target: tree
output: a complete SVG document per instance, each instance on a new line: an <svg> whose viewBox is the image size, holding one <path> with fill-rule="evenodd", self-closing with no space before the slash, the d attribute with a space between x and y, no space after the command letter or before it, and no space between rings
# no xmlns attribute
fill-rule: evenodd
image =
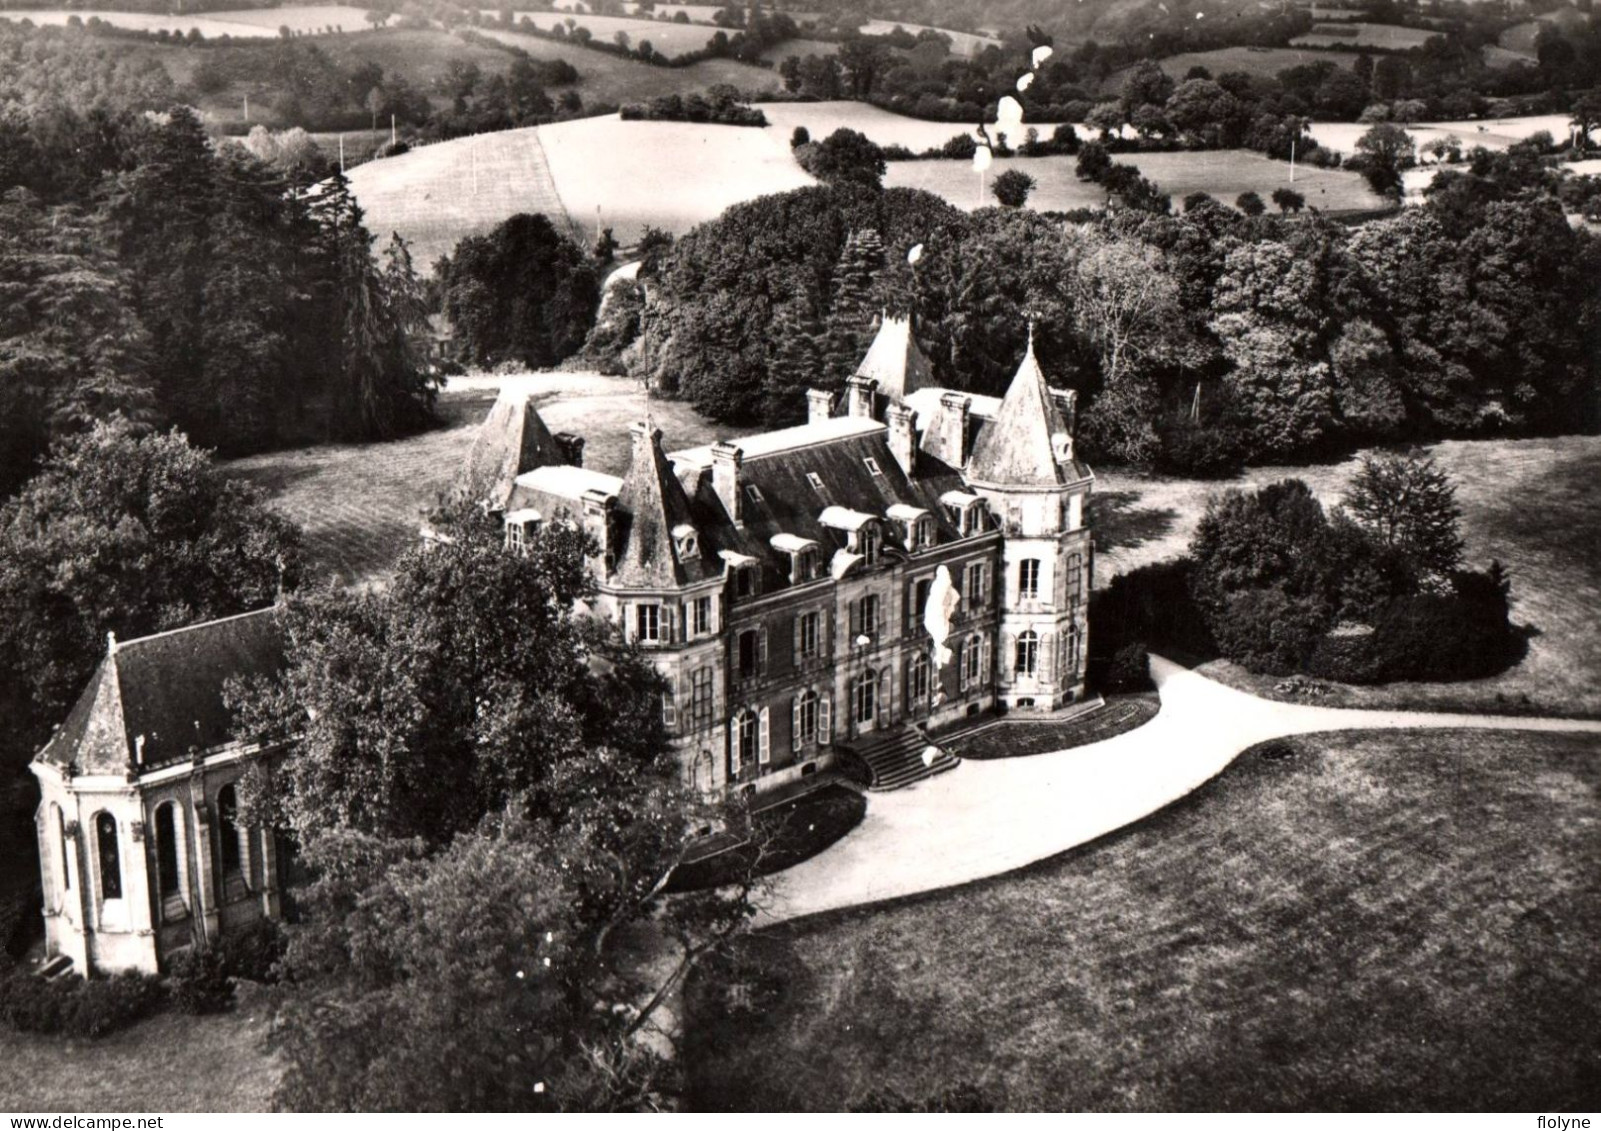
<svg viewBox="0 0 1601 1131"><path fill-rule="evenodd" d="M1588 150L1591 144L1590 133L1601 126L1601 88L1586 94L1575 100L1571 113L1571 127L1578 132L1577 143L1581 149Z"/></svg>
<svg viewBox="0 0 1601 1131"><path fill-rule="evenodd" d="M1141 106L1161 107L1174 92L1174 82L1156 62L1142 61L1132 69L1124 83L1121 93L1121 106L1124 117L1130 119Z"/></svg>
<svg viewBox="0 0 1601 1131"><path fill-rule="evenodd" d="M886 264L886 253L882 237L871 227L850 233L835 266L830 283L824 366L831 387L841 387L861 360L870 341L874 322L881 312L879 281Z"/></svg>
<svg viewBox="0 0 1601 1131"><path fill-rule="evenodd" d="M6 687L19 698L9 713L14 733L39 738L41 729L60 719L104 652L106 631L134 637L265 606L299 579L304 564L297 530L258 502L253 491L224 473L176 432L139 435L122 423L101 423L56 445L39 474L0 511L0 634Z"/></svg>
<svg viewBox="0 0 1601 1131"><path fill-rule="evenodd" d="M847 128L838 128L821 142L814 145L801 147L795 151L806 171L826 184L859 184L879 188L886 168L883 150L863 134Z"/></svg>
<svg viewBox="0 0 1601 1131"><path fill-rule="evenodd" d="M1101 131L1101 141L1107 141L1120 130L1126 119L1121 103L1114 101L1106 101L1095 105L1086 117L1086 124Z"/></svg>
<svg viewBox="0 0 1601 1131"><path fill-rule="evenodd" d="M508 219L486 235L463 238L451 256L448 272L441 280L445 312L469 360L487 366L511 359L535 368L552 366L580 348L594 321L599 299L599 282L589 256L540 214L519 214Z"/></svg>
<svg viewBox="0 0 1601 1131"><path fill-rule="evenodd" d="M1245 215L1254 217L1262 215L1265 211L1265 205L1259 194L1253 191L1248 191L1241 194L1236 200L1236 207Z"/></svg>
<svg viewBox="0 0 1601 1131"><path fill-rule="evenodd" d="M1451 478L1430 459L1392 453L1364 456L1342 503L1355 521L1385 550L1398 556L1418 580L1429 588L1442 589L1461 564L1464 546L1460 531L1461 512Z"/></svg>
<svg viewBox="0 0 1601 1131"><path fill-rule="evenodd" d="M375 29L383 28L387 23L391 14L388 12L376 9L370 9L365 12L364 19L368 23Z"/></svg>
<svg viewBox="0 0 1601 1131"><path fill-rule="evenodd" d="M1287 214L1291 212L1299 213L1305 207L1305 197L1299 192L1283 187L1273 190L1271 197L1273 203L1280 208L1281 213Z"/></svg>
<svg viewBox="0 0 1601 1131"><path fill-rule="evenodd" d="M328 590L291 603L286 611L287 671L274 683L234 689L243 737L291 741L281 764L251 777L240 807L247 818L293 833L315 873L285 959L287 1000L279 1030L286 1070L276 1101L289 1108L479 1110L650 1108L662 1105L662 1064L637 1037L688 971L749 921L753 881L661 904L665 883L706 821L725 820L736 835L746 826L740 811L716 812L686 787L662 725L662 682L650 665L597 623L574 614L574 601L591 591L583 554L596 549L585 534L559 523L548 523L516 554L505 551L498 520L463 500L433 518L441 539L402 558L392 587L382 594ZM669 946L670 961L644 982L628 929L653 929Z"/></svg>
<svg viewBox="0 0 1601 1131"><path fill-rule="evenodd" d="M1358 139L1355 146L1359 155L1348 164L1364 174L1375 192L1399 199L1402 191L1401 172L1414 163L1414 142L1412 136L1399 126L1389 123L1381 123L1374 126Z"/></svg>
<svg viewBox="0 0 1601 1131"><path fill-rule="evenodd" d="M1008 169L999 174L992 183L992 193L1003 206L1014 208L1023 207L1037 183L1032 176L1017 169Z"/></svg>
<svg viewBox="0 0 1601 1131"><path fill-rule="evenodd" d="M1098 141L1091 141L1083 144L1079 152L1074 173L1078 179L1099 183L1112 166L1112 159L1105 145Z"/></svg>

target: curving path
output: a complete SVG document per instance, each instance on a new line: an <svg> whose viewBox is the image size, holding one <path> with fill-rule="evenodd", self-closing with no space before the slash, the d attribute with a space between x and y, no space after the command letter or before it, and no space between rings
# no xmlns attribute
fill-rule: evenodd
<svg viewBox="0 0 1601 1131"><path fill-rule="evenodd" d="M1073 848L1140 819L1177 800L1219 774L1243 749L1273 738L1332 730L1419 728L1466 728L1593 733L1601 742L1601 721L1465 714L1343 709L1271 702L1222 685L1153 654L1150 667L1161 697L1161 710L1149 724L1103 742L1056 753L1010 759L964 762L955 770L903 791L872 795L864 821L835 847L773 877L771 895L756 922L761 926L801 916L933 891L1005 873Z"/></svg>

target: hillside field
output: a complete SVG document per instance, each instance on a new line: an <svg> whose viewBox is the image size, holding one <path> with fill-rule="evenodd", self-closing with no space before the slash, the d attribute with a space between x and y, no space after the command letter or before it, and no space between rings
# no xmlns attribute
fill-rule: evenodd
<svg viewBox="0 0 1601 1131"><path fill-rule="evenodd" d="M1569 117L1563 113L1512 118L1409 124L1404 127L1420 147L1437 138L1455 136L1467 148L1482 146L1489 150L1502 151L1540 131L1546 131L1559 140L1567 135ZM1354 152L1355 143L1371 126L1358 123L1314 123L1310 127L1310 134L1323 146L1348 155Z"/></svg>
<svg viewBox="0 0 1601 1131"><path fill-rule="evenodd" d="M679 23L649 19L579 14L574 15L548 11L520 11L514 14L518 22L527 19L536 27L547 31L570 20L574 21L574 26L588 29L596 41L612 43L619 32L627 35L631 46L635 47L647 39L656 51L671 57L703 49L717 29L703 25Z"/></svg>
<svg viewBox="0 0 1601 1131"><path fill-rule="evenodd" d="M1291 46L1325 49L1375 49L1395 51L1405 51L1423 46L1426 41L1441 32L1392 25L1364 22L1346 22L1332 25L1315 25L1311 32L1290 40Z"/></svg>
<svg viewBox="0 0 1601 1131"><path fill-rule="evenodd" d="M780 134L786 145L795 126L805 126L814 139L820 139L839 128L848 128L859 132L881 146L902 145L916 152L942 145L955 135L971 132L973 123L927 121L900 115L866 103L840 100L836 101L770 103L762 106L772 129ZM1025 122L1025 129L1031 126L1047 137L1055 129L1055 123Z"/></svg>
<svg viewBox="0 0 1601 1131"><path fill-rule="evenodd" d="M1333 213L1384 208L1385 201L1373 193L1358 173L1298 166L1293 187L1289 179L1290 165L1246 150L1117 155L1117 161L1135 166L1176 202L1192 192L1207 192L1229 206L1244 191L1255 191L1266 200L1274 188L1291 187L1305 195L1309 206ZM1076 178L1076 157L1054 156L1038 158L997 159L989 172L988 185L1001 171L1017 167L1035 178L1039 185L1029 197L1028 207L1045 212L1104 206L1106 193L1100 186ZM978 178L968 162L952 160L891 162L886 179L887 186L920 188L937 194L960 208L973 209L978 201ZM983 207L997 203L986 187Z"/></svg>
<svg viewBox="0 0 1601 1131"><path fill-rule="evenodd" d="M354 32L370 28L362 8L340 5L290 5L285 7L218 11L192 15L174 14L163 15L82 8L53 8L0 10L0 18L18 21L29 18L34 24L64 26L73 15L84 21L96 16L113 26L137 30L185 32L197 27L206 38L218 38L225 35L235 38L279 38L281 25L298 34L321 34L330 26L337 31Z"/></svg>
<svg viewBox="0 0 1601 1131"><path fill-rule="evenodd" d="M1176 80L1182 80L1193 67L1204 67L1215 77L1230 71L1241 71L1257 77L1270 78L1289 67L1331 59L1327 52L1308 49L1237 46L1207 51L1181 53L1157 61L1163 71ZM1110 75L1102 85L1102 93L1109 94L1120 93L1127 71L1123 70Z"/></svg>
<svg viewBox="0 0 1601 1131"><path fill-rule="evenodd" d="M915 36L923 31L932 31L949 37L952 42L952 53L961 56L974 56L988 46L1000 46L1001 42L998 37L934 27L928 25L885 19L873 19L860 26L860 30L863 35L878 36L891 34L897 26Z"/></svg>
<svg viewBox="0 0 1601 1131"><path fill-rule="evenodd" d="M1312 735L1245 752L1213 782L1142 822L1016 873L907 901L827 915L761 932L738 943L734 961L714 964L691 983L683 1060L695 1110L840 1110L875 1093L925 1099L966 1084L1006 1111L1465 1111L1595 1110L1601 1041L1591 1021L1601 1009L1601 828L1595 804L1601 773L1594 737L1460 731ZM741 1009L728 984L745 983L750 1004Z"/></svg>

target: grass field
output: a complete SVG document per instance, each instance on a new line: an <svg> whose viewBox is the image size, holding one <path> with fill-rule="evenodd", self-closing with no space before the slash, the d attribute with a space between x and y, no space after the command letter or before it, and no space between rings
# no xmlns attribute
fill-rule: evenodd
<svg viewBox="0 0 1601 1131"><path fill-rule="evenodd" d="M1343 690L1331 705L1479 710L1539 709L1547 713L1601 715L1601 635L1595 631L1595 610L1601 607L1601 504L1592 487L1601 468L1601 437L1562 437L1507 441L1450 441L1427 450L1457 480L1468 564L1481 567L1495 556L1512 570L1512 619L1534 630L1523 662L1490 679L1443 684L1407 683ZM1096 585L1105 586L1116 574L1183 553L1211 494L1232 486L1247 488L1290 477L1305 479L1327 506L1339 502L1357 465L1352 460L1334 464L1252 469L1238 482L1225 484L1129 475L1116 469L1098 472L1094 516L1097 545ZM1259 691L1270 691L1273 679L1254 680L1221 665L1217 673Z"/></svg>
<svg viewBox="0 0 1601 1131"><path fill-rule="evenodd" d="M598 42L612 43L618 31L628 35L630 45L636 48L641 41L648 40L656 51L671 57L703 49L717 29L700 24L686 24L642 18L634 18L580 14L573 15L548 11L517 11L515 15L519 23L526 18L536 27L547 31L572 19L576 27L586 28Z"/></svg>
<svg viewBox="0 0 1601 1131"><path fill-rule="evenodd" d="M261 489L272 506L302 526L315 570L358 584L383 580L398 555L415 543L422 516L453 484L495 394L488 381L479 379L441 397L442 428L400 441L365 445L325 445L244 458L224 464L225 468ZM579 373L551 373L506 381L534 395L541 415L552 431L574 431L586 437L585 466L620 475L629 460L628 424L645 417L646 399L637 381ZM648 408L670 451L744 433L708 423L684 403L652 401Z"/></svg>
<svg viewBox="0 0 1601 1131"><path fill-rule="evenodd" d="M350 183L366 215L367 227L383 239L396 230L412 243L413 259L426 274L440 256L451 252L464 236L483 233L517 212L545 213L559 229L577 237L554 182L538 128L525 128L416 148L407 154L365 164L349 171Z"/></svg>
<svg viewBox="0 0 1601 1131"><path fill-rule="evenodd" d="M875 19L866 22L860 29L863 35L880 36L892 33L897 26L914 35L925 30L933 31L946 36L952 40L952 53L961 56L974 56L988 46L1000 46L1001 41L996 37L933 27L926 25L889 20Z"/></svg>
<svg viewBox="0 0 1601 1131"><path fill-rule="evenodd" d="M226 35L236 38L278 38L280 26L287 26L298 34L320 34L329 26L349 33L369 28L363 8L340 5L291 5L275 8L221 11L192 15L163 15L87 9L36 9L0 10L0 18L16 20L27 19L38 25L65 25L70 17L76 16L85 21L94 15L113 26L138 30L185 32L197 27L208 39Z"/></svg>
<svg viewBox="0 0 1601 1131"><path fill-rule="evenodd" d="M1311 736L1288 744L1292 756L1271 761L1249 751L1210 785L1141 823L1020 873L903 903L776 928L746 942L736 968L710 971L692 987L685 1060L695 1109L837 1110L880 1088L920 1098L969 1082L1006 1108L1033 1110L1593 1110L1601 1099L1601 1037L1592 1022L1601 1008L1601 831L1595 804L1601 771L1593 738L1457 733ZM762 1008L731 1016L722 984L729 977L755 986Z"/></svg>
<svg viewBox="0 0 1601 1131"><path fill-rule="evenodd" d="M9 1032L0 1033L0 1110L19 1112L245 1112L270 1110L270 1098L277 1081L277 1065L265 1046L268 1018L243 1007L232 1013L196 1017L168 1012L100 1040L70 1040Z"/></svg>
<svg viewBox="0 0 1601 1131"><path fill-rule="evenodd" d="M1265 200L1274 188L1290 187L1289 164L1243 150L1118 155L1117 160L1135 166L1177 202L1192 192L1207 192L1228 205L1246 190L1258 192ZM989 185L1004 169L1019 168L1039 182L1027 206L1044 212L1099 207L1105 203L1106 192L1097 185L1077 179L1075 157L997 159L988 176ZM972 209L978 202L978 179L968 162L951 160L892 162L886 177L886 185L917 188L934 192L958 207ZM1299 166L1293 188L1305 195L1308 205L1327 212L1363 211L1385 207L1384 200L1371 192L1365 180L1357 173ZM986 189L983 206L996 204Z"/></svg>
<svg viewBox="0 0 1601 1131"><path fill-rule="evenodd" d="M1327 48L1366 48L1402 51L1420 47L1431 37L1442 34L1438 31L1359 21L1327 25L1315 25L1310 33L1295 38L1290 41L1292 47Z"/></svg>
<svg viewBox="0 0 1601 1131"><path fill-rule="evenodd" d="M1289 67L1329 59L1328 53L1307 49L1252 47L1239 46L1207 51L1178 54L1158 61L1164 72L1180 81L1192 67L1203 66L1215 77L1229 71L1240 71L1259 77L1275 77L1279 71ZM1121 90L1127 71L1120 71L1108 77L1102 85L1102 93L1116 93Z"/></svg>
<svg viewBox="0 0 1601 1131"><path fill-rule="evenodd" d="M1567 135L1569 119L1567 115L1554 114L1512 118L1423 123L1405 126L1419 147L1432 140L1450 135L1459 139L1466 148L1481 146L1494 151L1501 151L1539 131L1546 131L1559 140ZM1357 123L1323 123L1313 122L1309 132L1321 145L1348 155L1354 152L1356 142L1371 126Z"/></svg>
<svg viewBox="0 0 1601 1131"><path fill-rule="evenodd" d="M770 129L779 133L786 144L795 126L804 125L815 138L823 138L837 128L848 128L860 132L879 145L902 145L916 152L943 144L956 134L970 132L972 123L926 121L899 115L865 103L846 101L825 101L808 103L796 102L765 104L762 108L770 123ZM1054 124L1028 122L1024 127L1033 126L1046 136L1055 128Z"/></svg>

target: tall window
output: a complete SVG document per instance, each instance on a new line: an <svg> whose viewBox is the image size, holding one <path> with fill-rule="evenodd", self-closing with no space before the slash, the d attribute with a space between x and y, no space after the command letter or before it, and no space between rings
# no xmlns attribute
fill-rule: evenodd
<svg viewBox="0 0 1601 1131"><path fill-rule="evenodd" d="M869 593L851 605L852 620L851 631L853 639L863 635L874 636L878 630L880 604L878 595Z"/></svg>
<svg viewBox="0 0 1601 1131"><path fill-rule="evenodd" d="M930 683L930 660L926 653L919 651L910 658L907 666L906 687L907 709L913 711L923 707L928 702Z"/></svg>
<svg viewBox="0 0 1601 1131"><path fill-rule="evenodd" d="M735 718L736 763L734 768L736 773L744 767L755 764L759 754L758 733L758 721L755 713L748 710L741 710Z"/></svg>
<svg viewBox="0 0 1601 1131"><path fill-rule="evenodd" d="M753 678L761 673L762 664L760 631L753 629L740 633L738 640L738 671L741 678Z"/></svg>
<svg viewBox="0 0 1601 1131"><path fill-rule="evenodd" d="M1019 562L1018 573L1018 591L1020 600L1037 600L1039 596L1040 576L1040 561L1036 559L1025 559Z"/></svg>
<svg viewBox="0 0 1601 1131"><path fill-rule="evenodd" d="M713 669L709 666L694 670L692 677L692 717L695 728L700 729L711 725L713 718Z"/></svg>
<svg viewBox="0 0 1601 1131"><path fill-rule="evenodd" d="M96 840L96 852L99 865L100 895L101 900L121 899L122 895L122 882L116 820L111 814L103 811L95 815L94 824Z"/></svg>
<svg viewBox="0 0 1601 1131"><path fill-rule="evenodd" d="M819 697L814 691L806 690L795 701L793 711L793 747L798 750L802 747L816 742L818 733Z"/></svg>
<svg viewBox="0 0 1601 1131"><path fill-rule="evenodd" d="M987 587L986 565L976 562L969 565L966 571L967 604L970 609L976 609L984 606Z"/></svg>
<svg viewBox="0 0 1601 1131"><path fill-rule="evenodd" d="M705 635L711 631L711 621L712 599L709 595L695 599L692 608L692 624L694 635Z"/></svg>
<svg viewBox="0 0 1601 1131"><path fill-rule="evenodd" d="M914 619L914 628L919 623L926 612L932 587L932 579L925 579L918 580L915 585L912 615Z"/></svg>
<svg viewBox="0 0 1601 1131"><path fill-rule="evenodd" d="M751 596L753 589L753 572L750 568L743 566L738 566L733 568L735 591L736 596L741 597Z"/></svg>
<svg viewBox="0 0 1601 1131"><path fill-rule="evenodd" d="M803 659L811 659L818 656L820 647L820 614L816 612L808 612L800 615L797 619L797 653Z"/></svg>
<svg viewBox="0 0 1601 1131"><path fill-rule="evenodd" d="M874 565L878 560L880 551L882 534L875 523L867 523L861 530L862 539L861 544L866 565Z"/></svg>
<svg viewBox="0 0 1601 1131"><path fill-rule="evenodd" d="M641 604L636 607L636 639L641 642L650 643L661 642L661 608L659 604Z"/></svg>
<svg viewBox="0 0 1601 1131"><path fill-rule="evenodd" d="M1021 634L1016 640L1016 672L1019 677L1036 678L1039 670L1039 637L1034 631L1030 630Z"/></svg>
<svg viewBox="0 0 1601 1131"><path fill-rule="evenodd" d="M234 785L228 784L219 791L217 802L220 850L222 870L224 876L242 873L241 831L238 825L237 806L237 795Z"/></svg>
<svg viewBox="0 0 1601 1131"><path fill-rule="evenodd" d="M965 666L966 682L968 686L974 686L981 682L983 674L983 643L981 637L975 635L969 639L965 659Z"/></svg>
<svg viewBox="0 0 1601 1131"><path fill-rule="evenodd" d="M157 854L158 893L165 898L179 893L179 862L175 811L175 806L171 801L157 807L154 824Z"/></svg>
<svg viewBox="0 0 1601 1131"><path fill-rule="evenodd" d="M53 807L55 812L56 827L61 865L62 885L64 890L71 890L71 866L65 827L64 817L59 807Z"/></svg>
<svg viewBox="0 0 1601 1131"><path fill-rule="evenodd" d="M1069 607L1075 607L1082 599L1083 567L1083 559L1081 554L1070 554L1067 560L1067 590Z"/></svg>
<svg viewBox="0 0 1601 1131"><path fill-rule="evenodd" d="M1072 682L1077 679L1080 659L1080 643L1078 631L1076 627L1066 634L1064 645L1064 660L1062 673L1060 678L1065 682Z"/></svg>
<svg viewBox="0 0 1601 1131"><path fill-rule="evenodd" d="M518 522L508 522L505 528L505 543L507 549L520 552L524 547L524 525Z"/></svg>
<svg viewBox="0 0 1601 1131"><path fill-rule="evenodd" d="M851 690L852 717L856 724L864 725L872 722L875 717L876 705L877 676L872 671L866 671L853 678Z"/></svg>

